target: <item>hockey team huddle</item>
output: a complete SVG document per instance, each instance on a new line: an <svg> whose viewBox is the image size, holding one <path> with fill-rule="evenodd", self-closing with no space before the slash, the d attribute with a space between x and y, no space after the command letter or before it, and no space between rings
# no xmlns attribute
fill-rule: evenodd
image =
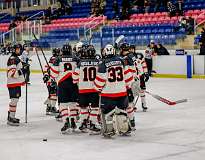
<svg viewBox="0 0 205 160"><path fill-rule="evenodd" d="M135 46L123 43L117 47L110 44L108 44L101 50L101 55L97 54L93 45L89 45L79 42L73 47L69 44L64 45L62 49L58 48L53 49L53 54L45 68L43 80L48 89L49 96L45 103L47 105L46 114L52 114L56 115L56 119L63 121L63 125L60 131L64 134L77 131L93 134L101 134L105 137L111 137L115 135L130 135L131 132L135 130L135 119L134 114L137 109L135 104L140 96L144 113L147 109L145 97L145 84L149 79L146 63L142 53L135 53ZM18 101L21 95L21 87L25 82L24 76L27 65L22 64L20 57L20 46L15 44L12 54L9 58L7 64L7 86L9 91L10 99L7 124L15 126L19 125L19 119L15 118L16 109ZM55 106L58 101L58 107Z"/></svg>

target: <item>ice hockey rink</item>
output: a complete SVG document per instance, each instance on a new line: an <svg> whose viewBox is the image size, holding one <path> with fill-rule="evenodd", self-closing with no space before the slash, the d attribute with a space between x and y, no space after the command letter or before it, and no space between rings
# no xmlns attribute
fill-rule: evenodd
<svg viewBox="0 0 205 160"><path fill-rule="evenodd" d="M138 110L135 114L136 120L136 130L131 137L116 137L112 139L105 139L98 135L79 134L61 135L60 130L63 124L55 121L54 117L45 115L45 107L43 103L47 96L46 88L42 81L42 74L31 74L31 80L32 84L28 88L28 124L24 123L25 111L25 87L22 88L22 95L17 110L17 115L21 120L21 126L17 127L7 126L6 122L9 98L6 86L6 76L4 72L0 72L0 160L67 160L130 160L205 160L205 80L195 79L169 79L151 78L147 85L147 90L171 100L175 100L187 98L188 102L175 105L176 106L169 106L147 95L147 102L149 109L146 113L141 111L140 103L138 103ZM47 138L47 142L42 140Z"/></svg>

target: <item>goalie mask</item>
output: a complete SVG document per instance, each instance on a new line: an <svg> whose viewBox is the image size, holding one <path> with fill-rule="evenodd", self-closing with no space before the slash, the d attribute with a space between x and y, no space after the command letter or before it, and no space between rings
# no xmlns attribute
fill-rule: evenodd
<svg viewBox="0 0 205 160"><path fill-rule="evenodd" d="M102 52L102 57L104 58L108 58L114 56L116 53L114 48L113 45L107 44L109 45L106 45Z"/></svg>

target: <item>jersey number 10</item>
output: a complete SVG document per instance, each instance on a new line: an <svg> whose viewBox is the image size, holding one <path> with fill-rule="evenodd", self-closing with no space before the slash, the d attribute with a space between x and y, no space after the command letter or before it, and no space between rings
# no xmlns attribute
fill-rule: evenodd
<svg viewBox="0 0 205 160"><path fill-rule="evenodd" d="M96 68L94 67L86 67L83 69L84 75L83 81L94 81L96 77Z"/></svg>

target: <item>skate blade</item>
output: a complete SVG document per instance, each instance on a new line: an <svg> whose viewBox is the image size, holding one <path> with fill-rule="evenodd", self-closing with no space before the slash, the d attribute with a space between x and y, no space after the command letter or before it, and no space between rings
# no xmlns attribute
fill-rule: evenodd
<svg viewBox="0 0 205 160"><path fill-rule="evenodd" d="M7 125L12 126L20 126L20 124L9 122L7 122Z"/></svg>
<svg viewBox="0 0 205 160"><path fill-rule="evenodd" d="M97 132L95 131L91 131L90 130L89 135L100 135L101 133L101 131Z"/></svg>

